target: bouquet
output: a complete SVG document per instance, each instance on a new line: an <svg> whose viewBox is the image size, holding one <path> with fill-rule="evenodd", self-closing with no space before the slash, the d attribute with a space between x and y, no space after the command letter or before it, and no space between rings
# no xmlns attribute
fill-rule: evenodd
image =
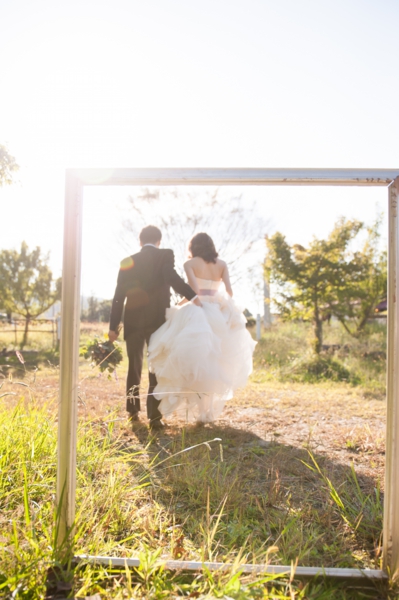
<svg viewBox="0 0 399 600"><path fill-rule="evenodd" d="M115 371L116 367L123 359L122 348L116 343L112 343L109 341L100 342L96 337L91 343L81 348L80 354L84 356L87 359L91 359L93 366L98 366L101 372L108 370L110 374Z"/></svg>

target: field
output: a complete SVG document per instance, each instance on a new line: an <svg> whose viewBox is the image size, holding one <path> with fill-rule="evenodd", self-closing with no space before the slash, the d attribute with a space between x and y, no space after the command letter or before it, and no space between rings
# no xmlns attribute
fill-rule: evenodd
<svg viewBox="0 0 399 600"><path fill-rule="evenodd" d="M385 325L373 324L364 340L347 339L336 324L326 328L325 360L339 363L344 381L332 381L322 374L310 382L306 344L310 331L306 325L279 325L264 333L256 351L254 372L247 387L236 395L216 424L199 427L186 421L185 414L174 415L161 435L149 435L145 411L133 428L126 422L123 396L126 361L110 379L82 359L80 374L76 554L140 556L143 567L133 572L81 565L67 576L47 568L57 561L52 542L53 498L56 463L56 420L58 373L55 357L47 353L36 371L39 358L29 355L24 366L12 355L3 360L0 416L2 469L2 502L0 550L0 590L16 598L83 597L99 594L101 598L329 598L396 598L393 586L375 584L367 589L361 584L297 580L294 575L277 578L238 575L242 562L345 567L380 568L385 438ZM173 574L160 568L163 559L235 562L235 571L227 573ZM99 330L87 325L82 327L82 344Z"/></svg>
<svg viewBox="0 0 399 600"><path fill-rule="evenodd" d="M29 327L28 340L28 352L38 352L49 351L57 346L57 322L53 319L32 319ZM0 318L0 337L2 346L7 349L18 348L23 340L25 322L23 318L17 319L13 319L13 323L8 323L5 318Z"/></svg>

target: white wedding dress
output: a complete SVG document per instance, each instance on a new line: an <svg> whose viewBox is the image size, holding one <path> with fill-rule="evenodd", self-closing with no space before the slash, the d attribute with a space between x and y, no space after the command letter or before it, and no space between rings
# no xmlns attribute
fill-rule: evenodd
<svg viewBox="0 0 399 600"><path fill-rule="evenodd" d="M148 350L150 370L156 374L158 384L154 391L154 396L160 401L159 410L165 417L176 411L187 419L194 419L201 422L212 422L220 415L227 400L231 399L236 388L245 386L248 376L252 371L252 356L256 343L246 329L246 319L228 294L218 291L222 282L197 278L202 308L190 303L167 309L166 321L151 337Z"/></svg>

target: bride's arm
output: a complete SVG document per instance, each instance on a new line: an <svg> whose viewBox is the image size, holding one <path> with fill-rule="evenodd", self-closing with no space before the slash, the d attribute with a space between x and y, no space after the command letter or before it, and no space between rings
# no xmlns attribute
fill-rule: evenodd
<svg viewBox="0 0 399 600"><path fill-rule="evenodd" d="M190 286L197 295L199 294L199 288L197 280L192 267L191 260L184 262L184 269L187 276L188 282Z"/></svg>
<svg viewBox="0 0 399 600"><path fill-rule="evenodd" d="M224 263L224 266L222 274L222 280L225 285L226 291L231 297L233 296L233 292L230 281L229 275L228 268L226 263Z"/></svg>

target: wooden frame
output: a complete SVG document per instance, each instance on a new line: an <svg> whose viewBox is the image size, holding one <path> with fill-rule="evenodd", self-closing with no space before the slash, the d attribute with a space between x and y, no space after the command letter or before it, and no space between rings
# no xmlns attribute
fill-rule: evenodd
<svg viewBox="0 0 399 600"><path fill-rule="evenodd" d="M57 548L68 547L75 518L77 404L79 341L82 210L83 187L89 185L218 185L254 185L383 186L388 187L389 215L388 281L388 308L386 466L383 537L383 570L297 567L297 575L312 576L322 572L325 576L381 578L399 576L399 442L399 236L398 227L399 169L67 169L66 174L62 303L62 318L60 348L60 391L58 429L58 457L56 502L59 519L57 531ZM229 568L233 566L221 563L195 563L187 561L167 561L166 567L174 569L199 569L205 566L209 569ZM88 556L78 558L104 564L138 566L139 560L110 557ZM291 572L291 566L243 565L244 572Z"/></svg>

